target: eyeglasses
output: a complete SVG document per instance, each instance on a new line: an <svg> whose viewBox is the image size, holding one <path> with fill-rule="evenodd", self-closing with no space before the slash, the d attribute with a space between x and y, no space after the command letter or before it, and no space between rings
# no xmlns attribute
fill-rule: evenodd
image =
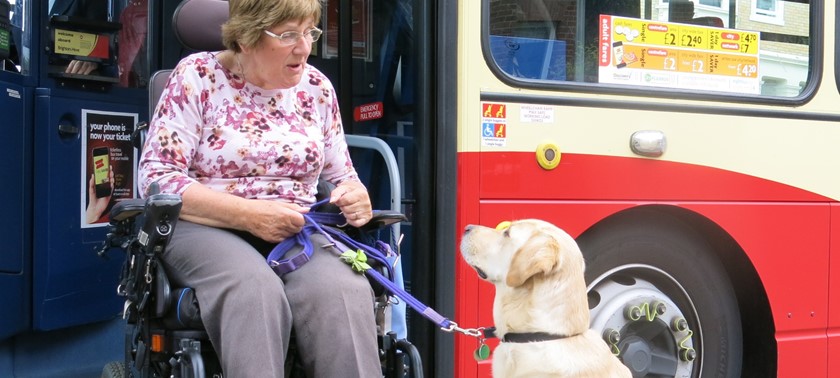
<svg viewBox="0 0 840 378"><path fill-rule="evenodd" d="M264 30L265 33L271 37L275 38L280 41L281 45L288 45L286 46L297 44L301 38L305 38L311 43L316 42L322 34L324 32L322 30L315 27L309 29L302 33L295 31L287 31L280 34L279 35L267 30Z"/></svg>

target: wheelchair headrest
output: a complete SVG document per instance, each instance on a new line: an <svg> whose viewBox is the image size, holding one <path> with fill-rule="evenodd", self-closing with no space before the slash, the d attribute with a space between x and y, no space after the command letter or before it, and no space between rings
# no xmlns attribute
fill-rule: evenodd
<svg viewBox="0 0 840 378"><path fill-rule="evenodd" d="M210 51L225 50L221 36L221 25L229 18L229 5L227 0L184 0L177 8L174 13L172 23L174 32L177 38L183 46L189 49L199 51Z"/></svg>

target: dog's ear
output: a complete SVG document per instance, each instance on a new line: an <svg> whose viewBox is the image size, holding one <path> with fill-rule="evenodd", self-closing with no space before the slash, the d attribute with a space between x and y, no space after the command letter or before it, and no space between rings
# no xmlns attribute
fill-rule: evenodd
<svg viewBox="0 0 840 378"><path fill-rule="evenodd" d="M532 277L538 274L547 274L551 272L559 262L561 245L554 238L534 236L530 238L526 244L516 251L512 259L506 279L507 285L511 287L517 287L522 285Z"/></svg>

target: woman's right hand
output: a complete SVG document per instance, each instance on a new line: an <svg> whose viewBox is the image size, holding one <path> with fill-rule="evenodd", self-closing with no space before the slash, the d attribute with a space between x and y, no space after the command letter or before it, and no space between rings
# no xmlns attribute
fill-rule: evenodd
<svg viewBox="0 0 840 378"><path fill-rule="evenodd" d="M245 220L246 224L246 229L252 234L266 241L279 243L285 239L296 234L301 231L305 223L303 215L309 211L309 207L304 207L294 204L265 200L248 200L249 206Z"/></svg>

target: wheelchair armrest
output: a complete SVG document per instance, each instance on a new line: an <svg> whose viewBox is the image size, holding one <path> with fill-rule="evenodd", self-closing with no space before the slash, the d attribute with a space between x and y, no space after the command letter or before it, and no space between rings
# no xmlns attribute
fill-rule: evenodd
<svg viewBox="0 0 840 378"><path fill-rule="evenodd" d="M134 198L118 201L112 209L111 209L109 218L112 225L137 216L143 212L145 207L145 200L140 198Z"/></svg>
<svg viewBox="0 0 840 378"><path fill-rule="evenodd" d="M397 211L391 210L373 210L372 219L358 230L364 232L375 231L399 222L408 221L407 217L403 214ZM328 198L333 189L335 189L335 185L323 179L319 179L317 188L316 201L320 201ZM341 210L335 205L330 203L326 203L313 210L315 211L329 213L340 213Z"/></svg>
<svg viewBox="0 0 840 378"><path fill-rule="evenodd" d="M363 232L373 231L401 222L409 220L404 214L393 210L374 210L372 218L369 222L359 229Z"/></svg>

